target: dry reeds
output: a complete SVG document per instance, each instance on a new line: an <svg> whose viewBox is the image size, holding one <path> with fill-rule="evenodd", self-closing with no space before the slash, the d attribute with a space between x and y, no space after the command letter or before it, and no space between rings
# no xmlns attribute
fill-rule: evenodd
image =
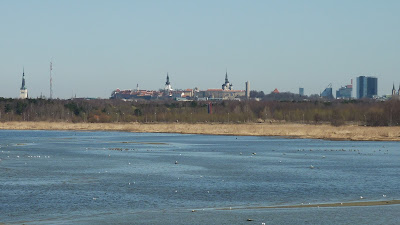
<svg viewBox="0 0 400 225"><path fill-rule="evenodd" d="M277 124L256 123L240 124L197 124L175 123L158 123L154 124L134 123L75 123L53 122L5 122L0 124L0 129L31 130L93 130L116 131L141 132L162 133L206 134L217 135L230 135L253 136L287 136L299 138L342 140L385 141L400 141L400 129L397 127L371 127L351 125L337 127L329 125L289 124L291 123Z"/></svg>

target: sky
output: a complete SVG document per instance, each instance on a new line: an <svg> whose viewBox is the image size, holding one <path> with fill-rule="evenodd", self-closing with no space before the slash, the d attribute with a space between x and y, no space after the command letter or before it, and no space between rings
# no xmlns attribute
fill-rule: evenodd
<svg viewBox="0 0 400 225"><path fill-rule="evenodd" d="M390 94L394 82L398 89L400 81L400 0L381 0L301 0L251 1L223 0L139 0L116 1L88 0L0 0L0 97L18 98L23 68L30 97L49 96L49 63L53 61L53 98L83 97L108 98L114 89L135 89L138 83L140 89L157 90L164 87L167 72L173 89L200 88L220 88L227 72L234 89L245 90L245 82L249 80L251 89L269 93L276 88L280 91L298 93L299 87L304 87L306 95L319 94L331 83L334 90L348 84L359 75L378 77L378 95Z"/></svg>

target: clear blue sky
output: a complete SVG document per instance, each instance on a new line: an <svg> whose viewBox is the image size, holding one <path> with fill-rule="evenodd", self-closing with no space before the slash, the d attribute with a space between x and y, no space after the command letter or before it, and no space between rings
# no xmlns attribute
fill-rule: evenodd
<svg viewBox="0 0 400 225"><path fill-rule="evenodd" d="M22 68L25 67L26 79L30 97L49 96L49 62L53 58L54 68L54 97L68 98L75 94L79 97L109 97L112 89L135 89L137 82L141 89L156 89L163 88L167 71L170 75L172 88L219 88L223 82L226 69L235 89L244 89L244 81L250 81L252 89L268 93L275 89L297 93L300 86L305 88L305 94L319 93L331 82L334 90L349 83L351 78L361 75L370 75L378 77L378 95L389 94L394 81L397 88L400 82L400 1L341 0L253 1L208 1L204 0L192 1L181 0L101 1L50 0L46 1L0 0L0 97L18 97L21 83Z"/></svg>

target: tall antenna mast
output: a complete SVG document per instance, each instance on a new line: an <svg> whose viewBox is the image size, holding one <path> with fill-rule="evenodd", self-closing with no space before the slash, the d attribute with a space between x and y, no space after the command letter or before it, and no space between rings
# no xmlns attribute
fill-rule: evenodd
<svg viewBox="0 0 400 225"><path fill-rule="evenodd" d="M50 98L51 100L53 96L52 83L52 61L50 61Z"/></svg>

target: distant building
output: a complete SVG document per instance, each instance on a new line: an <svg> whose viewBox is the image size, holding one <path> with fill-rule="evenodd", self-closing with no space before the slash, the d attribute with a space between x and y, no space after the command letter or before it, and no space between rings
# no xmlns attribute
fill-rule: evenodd
<svg viewBox="0 0 400 225"><path fill-rule="evenodd" d="M172 91L172 97L176 100L178 99L176 98L180 98L184 99L182 98L188 99L193 97L193 93L194 93L193 89L186 89L184 90L178 90Z"/></svg>
<svg viewBox="0 0 400 225"><path fill-rule="evenodd" d="M23 72L22 83L20 91L20 97L18 98L23 99L27 99L28 97L28 92L27 88L25 84L25 82L24 69Z"/></svg>
<svg viewBox="0 0 400 225"><path fill-rule="evenodd" d="M300 86L299 90L299 94L300 96L304 96L304 88L301 88Z"/></svg>
<svg viewBox="0 0 400 225"><path fill-rule="evenodd" d="M280 93L278 89L276 87L273 92L270 93L280 94L278 93Z"/></svg>
<svg viewBox="0 0 400 225"><path fill-rule="evenodd" d="M110 98L113 99L131 100L133 99L137 100L140 99L146 100L165 99L173 99L179 101L191 101L195 99L198 100L239 100L247 95L245 90L233 90L232 87L233 86L229 81L226 73L225 79L225 83L222 85L223 89L209 89L202 91L197 88L191 89L177 90L173 90L171 86L168 73L167 76L165 86L163 90L158 91L140 90L138 84L135 90L123 90L117 89L112 92ZM250 92L249 82L246 82L247 92Z"/></svg>
<svg viewBox="0 0 400 225"><path fill-rule="evenodd" d="M193 97L194 94L194 90L192 89L186 89L182 91L183 93L183 97Z"/></svg>
<svg viewBox="0 0 400 225"><path fill-rule="evenodd" d="M169 76L167 72L167 76L164 90L166 95L168 96L172 96L172 92L173 90L169 80Z"/></svg>
<svg viewBox="0 0 400 225"><path fill-rule="evenodd" d="M117 89L111 93L111 99L137 99L148 100L160 98L165 96L163 92L158 91L140 90L123 90Z"/></svg>
<svg viewBox="0 0 400 225"><path fill-rule="evenodd" d="M233 90L232 87L233 85L229 82L228 77L226 72L225 81L226 82L222 85L222 89L208 89L204 91L196 91L194 92L195 98L199 99L218 100L236 100L242 98L246 96L246 91L244 90Z"/></svg>
<svg viewBox="0 0 400 225"><path fill-rule="evenodd" d="M246 90L246 95L245 95L248 100L250 97L250 82L248 81L245 82Z"/></svg>
<svg viewBox="0 0 400 225"><path fill-rule="evenodd" d="M226 83L222 84L222 90L232 90L232 86L234 85L229 82L227 73L226 71L225 82Z"/></svg>
<svg viewBox="0 0 400 225"><path fill-rule="evenodd" d="M340 88L336 91L336 98L339 99L351 99L352 97L352 93L353 87L352 82L351 80L351 84Z"/></svg>
<svg viewBox="0 0 400 225"><path fill-rule="evenodd" d="M361 76L357 77L357 88L356 92L357 96L358 99L367 98L372 98L377 95L378 82L376 77L370 77Z"/></svg>
<svg viewBox="0 0 400 225"><path fill-rule="evenodd" d="M180 97L185 95L186 94L178 93L174 93L170 83L169 76L167 72L166 82L165 85L164 90L157 91L147 90L140 90L138 84L136 85L136 89L134 90L129 89L127 90L122 90L118 89L114 90L111 94L111 99L120 99L124 100L133 99L140 100L138 99L145 100L160 99L164 98L166 99L171 97L175 95Z"/></svg>
<svg viewBox="0 0 400 225"><path fill-rule="evenodd" d="M393 84L391 99L393 99L400 100L400 84L399 87L398 91L396 91L395 86L394 84Z"/></svg>
<svg viewBox="0 0 400 225"><path fill-rule="evenodd" d="M351 99L352 97L352 85L346 85L346 86L339 88L336 92L336 98L339 99Z"/></svg>
<svg viewBox="0 0 400 225"><path fill-rule="evenodd" d="M332 84L329 84L327 88L324 88L326 89L322 92L320 96L323 98L329 99L333 99L334 98L333 95L332 88Z"/></svg>
<svg viewBox="0 0 400 225"><path fill-rule="evenodd" d="M208 89L204 91L200 91L195 93L195 97L203 99L203 98L207 98L210 100L230 100L237 99L243 97L245 97L245 91L243 90L232 90L214 89Z"/></svg>

